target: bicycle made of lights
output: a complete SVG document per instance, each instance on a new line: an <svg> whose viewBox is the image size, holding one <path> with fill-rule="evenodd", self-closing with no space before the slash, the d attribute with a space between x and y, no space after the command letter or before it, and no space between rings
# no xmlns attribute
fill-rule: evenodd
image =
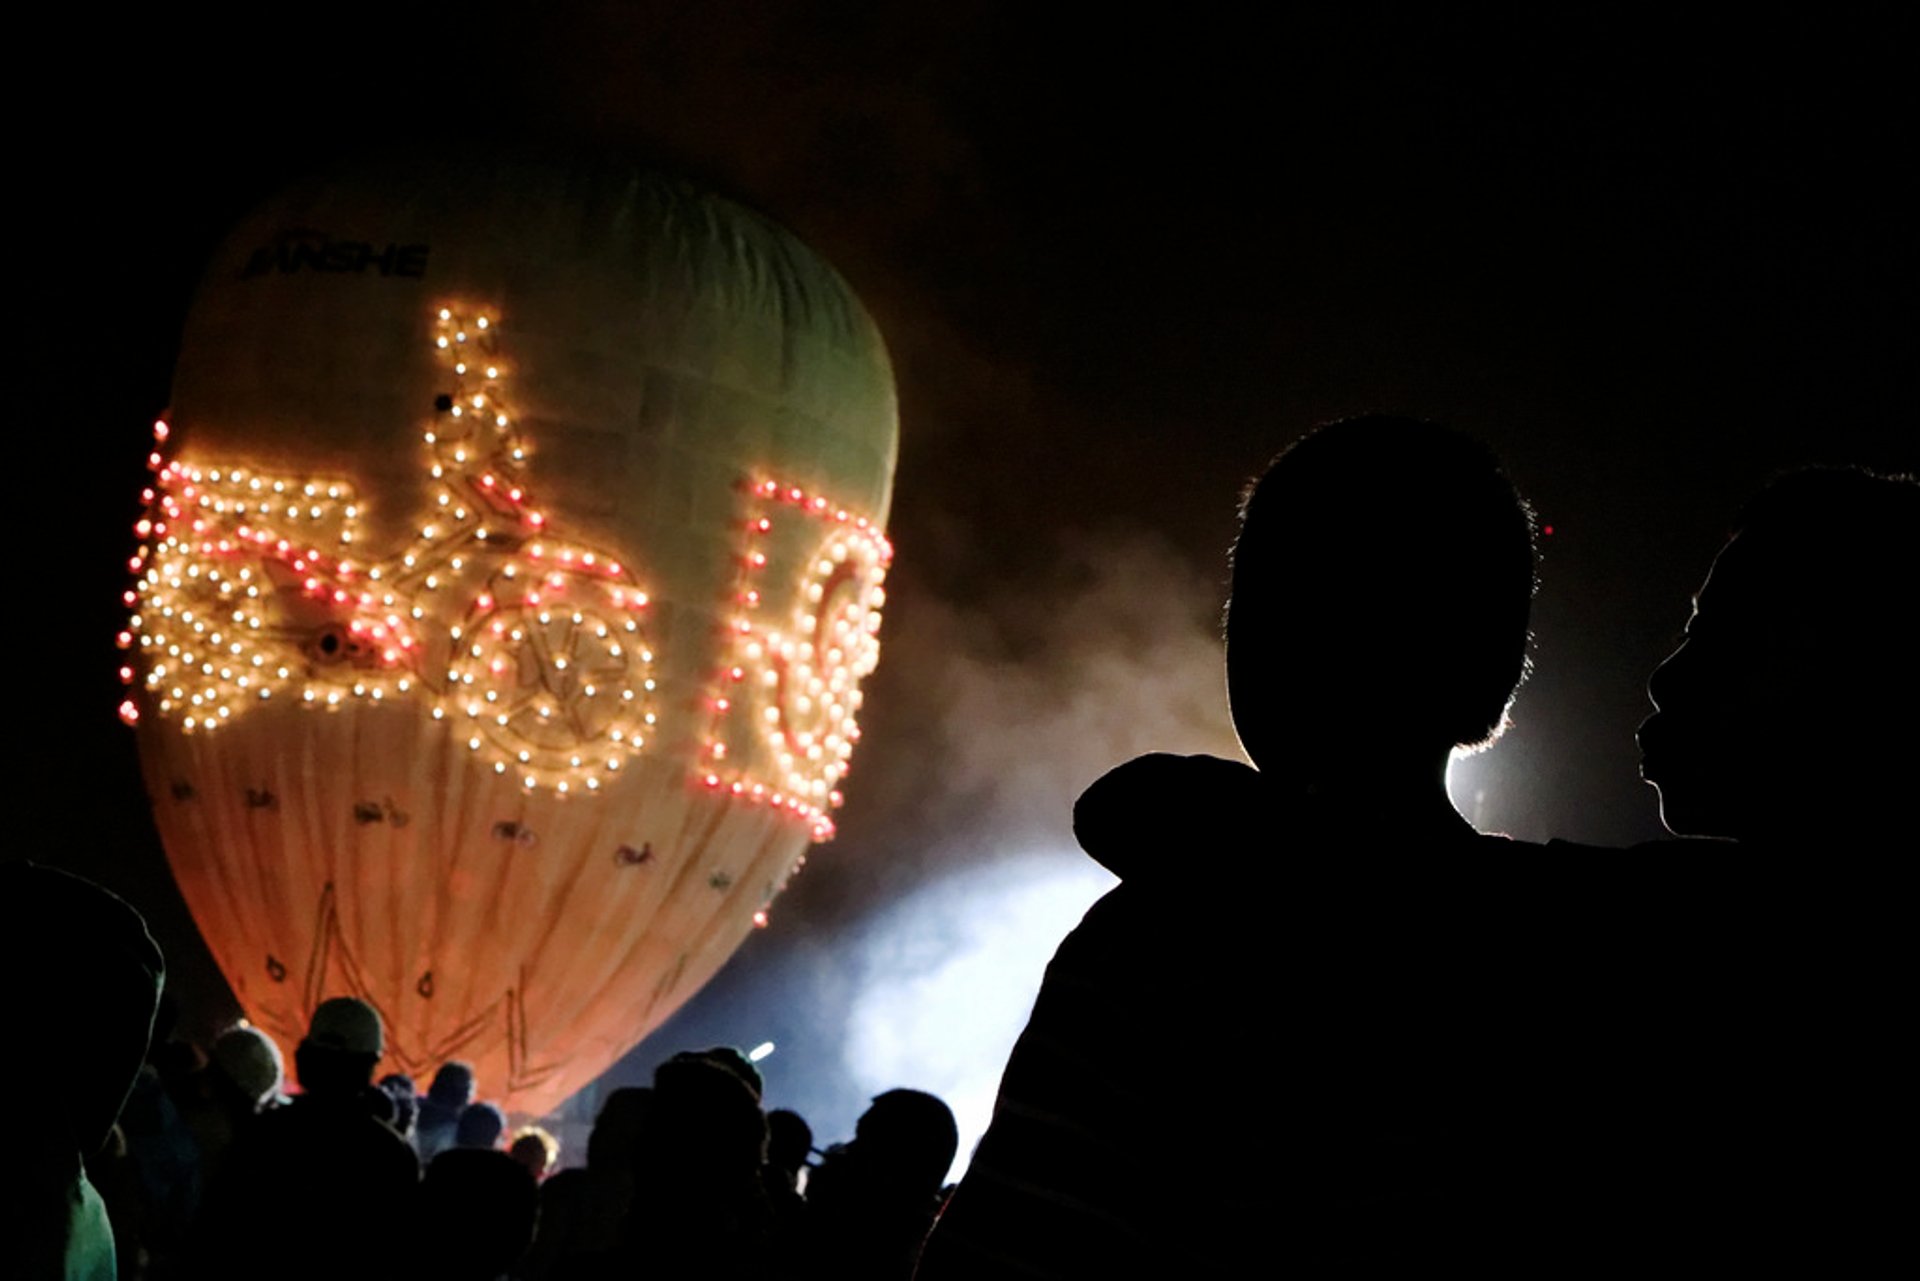
<svg viewBox="0 0 1920 1281"><path fill-rule="evenodd" d="M422 694L468 747L529 787L596 789L644 744L656 717L648 707L653 659L640 628L648 597L616 557L563 536L534 502L528 483L528 447L500 390L505 376L491 317L439 310L432 345L450 378L424 439L431 505L415 536L396 556L360 558L361 504L348 481L280 476L245 465L202 464L164 459L167 424L155 424L154 469L128 603L136 610L121 643L138 645L147 659L146 692L155 709L190 733L216 731L259 703L289 698L320 707Z"/></svg>

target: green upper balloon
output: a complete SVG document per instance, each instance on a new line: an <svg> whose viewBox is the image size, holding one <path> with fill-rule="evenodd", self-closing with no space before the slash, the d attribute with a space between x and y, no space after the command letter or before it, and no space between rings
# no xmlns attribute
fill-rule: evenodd
<svg viewBox="0 0 1920 1281"><path fill-rule="evenodd" d="M337 478L354 485L368 548L395 548L416 534L430 503L420 438L448 381L429 344L438 307L494 317L507 399L531 448L531 487L577 540L618 551L656 602L651 629L663 692L688 694L714 659L710 632L730 570L743 481L769 478L806 489L885 526L898 443L896 397L881 334L842 278L794 237L761 215L671 177L601 160L439 162L394 158L295 185L249 216L218 251L188 318L174 380L172 416L181 456L238 461L279 473Z"/></svg>

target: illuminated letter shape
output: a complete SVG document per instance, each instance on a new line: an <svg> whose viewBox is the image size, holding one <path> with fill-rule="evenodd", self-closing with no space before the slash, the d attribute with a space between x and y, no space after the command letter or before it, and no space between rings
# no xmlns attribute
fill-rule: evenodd
<svg viewBox="0 0 1920 1281"><path fill-rule="evenodd" d="M840 785L859 734L860 682L875 669L890 543L866 518L855 516L824 497L767 479L751 487L754 502L741 559L742 579L728 660L713 696L714 726L707 743L703 783L750 801L770 804L808 820L817 840L833 835L829 810L841 803Z"/></svg>
<svg viewBox="0 0 1920 1281"><path fill-rule="evenodd" d="M365 564L347 558L360 536L360 505L345 481L269 475L240 464L165 463L157 450L149 514L136 529L143 538L130 629L148 660L145 684L162 717L178 717L185 731L214 729L284 689L306 706L338 707L349 697L379 700L425 688L433 697L433 715L527 788L594 789L645 743L652 660L637 619L649 601L615 556L565 539L533 503L527 480L528 450L500 393L503 373L492 320L439 309L432 343L450 378L425 437L430 505L415 540L397 555Z"/></svg>

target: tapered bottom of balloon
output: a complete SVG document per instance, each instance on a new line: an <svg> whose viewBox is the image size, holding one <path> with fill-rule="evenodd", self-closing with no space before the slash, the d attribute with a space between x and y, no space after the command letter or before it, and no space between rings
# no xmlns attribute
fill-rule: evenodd
<svg viewBox="0 0 1920 1281"><path fill-rule="evenodd" d="M371 1002L386 1024L387 1051L381 1069L425 1077L450 1058L474 1064L481 1094L516 1112L542 1114L600 1074L702 986L741 943L811 840L806 824L698 785L682 757L634 758L590 796L528 790L415 705L361 705L339 710L266 705L213 732L185 733L165 721L144 725L142 758L158 828L183 895L246 1014L291 1052L318 1002L347 994Z"/></svg>

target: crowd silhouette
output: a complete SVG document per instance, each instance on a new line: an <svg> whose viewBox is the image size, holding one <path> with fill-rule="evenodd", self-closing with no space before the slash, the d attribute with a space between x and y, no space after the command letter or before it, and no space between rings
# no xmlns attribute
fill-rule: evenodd
<svg viewBox="0 0 1920 1281"><path fill-rule="evenodd" d="M903 1087L876 1096L849 1139L820 1151L804 1117L764 1107L759 1071L728 1047L672 1054L646 1086L607 1094L582 1155L564 1153L545 1129L511 1127L466 1063L440 1064L424 1094L403 1074L374 1079L386 1033L371 1006L341 995L316 1007L288 1080L274 1041L242 1024L203 1049L173 1036L161 957L136 911L98 886L31 862L0 866L7 911L36 929L7 931L4 963L28 995L23 1024L62 1052L59 1075L8 1053L8 1098L23 1100L0 1272L10 1277L795 1278L1214 1276L1254 1271L1330 1275L1868 1275L1898 1256L1908 1152L1903 805L1919 775L1920 482L1843 467L1783 476L1740 513L1696 600L1684 643L1652 677L1643 764L1674 839L1621 851L1476 833L1446 798L1448 756L1497 738L1526 669L1536 560L1532 514L1488 449L1435 423L1375 416L1322 426L1285 451L1244 496L1225 631L1230 711L1249 762L1153 755L1120 764L1079 798L1073 824L1084 851L1122 878L1060 945L1003 1078L991 1125L957 1188L943 1186L957 1153L953 1113L935 1096ZM1176 1052L1142 1053L1142 1030L1173 1018L1203 1033ZM63 940L58 966L37 955L33 935Z"/></svg>

